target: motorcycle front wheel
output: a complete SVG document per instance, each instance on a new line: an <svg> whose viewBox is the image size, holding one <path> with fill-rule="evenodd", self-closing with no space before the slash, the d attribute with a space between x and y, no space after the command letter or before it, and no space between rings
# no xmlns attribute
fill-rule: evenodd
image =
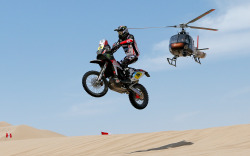
<svg viewBox="0 0 250 156"><path fill-rule="evenodd" d="M138 90L141 94L142 95L139 95L132 91L129 94L129 98L132 105L137 109L144 109L148 104L149 99L147 91L143 85L139 84L136 84L132 87Z"/></svg>
<svg viewBox="0 0 250 156"><path fill-rule="evenodd" d="M82 82L83 87L85 91L89 94L94 97L101 97L103 96L107 93L108 89L108 84L107 80L103 77L102 78L99 82L97 80L100 73L96 71L89 71L83 75Z"/></svg>

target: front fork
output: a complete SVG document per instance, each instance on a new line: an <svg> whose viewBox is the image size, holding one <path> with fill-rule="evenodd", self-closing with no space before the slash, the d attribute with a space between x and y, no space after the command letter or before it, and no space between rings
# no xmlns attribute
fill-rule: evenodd
<svg viewBox="0 0 250 156"><path fill-rule="evenodd" d="M101 82L100 81L102 78L107 67L108 63L109 62L106 62L101 70L97 80L97 82Z"/></svg>
<svg viewBox="0 0 250 156"><path fill-rule="evenodd" d="M132 91L140 96L142 96L142 93L133 87L134 84L130 85L129 87Z"/></svg>

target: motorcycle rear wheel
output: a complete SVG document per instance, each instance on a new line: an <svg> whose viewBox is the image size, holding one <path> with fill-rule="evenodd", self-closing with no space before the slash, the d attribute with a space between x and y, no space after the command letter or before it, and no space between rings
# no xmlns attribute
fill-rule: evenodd
<svg viewBox="0 0 250 156"><path fill-rule="evenodd" d="M97 83L97 79L100 73L96 71L89 71L83 75L82 82L83 87L85 91L89 94L94 97L101 97L105 95L107 93L108 89L108 84L107 80L103 77L102 78L99 83L98 81Z"/></svg>
<svg viewBox="0 0 250 156"><path fill-rule="evenodd" d="M149 99L147 91L143 85L139 84L136 84L132 87L138 90L142 95L141 96L132 91L129 94L129 98L131 103L135 108L140 110L145 108L148 104Z"/></svg>

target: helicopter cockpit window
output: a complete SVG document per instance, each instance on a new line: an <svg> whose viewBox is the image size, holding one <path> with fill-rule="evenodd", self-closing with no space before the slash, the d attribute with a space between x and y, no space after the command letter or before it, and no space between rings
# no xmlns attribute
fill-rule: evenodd
<svg viewBox="0 0 250 156"><path fill-rule="evenodd" d="M175 35L171 37L170 42L171 43L177 43L178 37L178 35Z"/></svg>
<svg viewBox="0 0 250 156"><path fill-rule="evenodd" d="M184 42L182 43L186 42L186 35L185 34L182 34L178 35L178 42Z"/></svg>
<svg viewBox="0 0 250 156"><path fill-rule="evenodd" d="M177 34L179 35L175 35L171 37L170 42L171 43L190 43L190 39L188 35L184 34Z"/></svg>

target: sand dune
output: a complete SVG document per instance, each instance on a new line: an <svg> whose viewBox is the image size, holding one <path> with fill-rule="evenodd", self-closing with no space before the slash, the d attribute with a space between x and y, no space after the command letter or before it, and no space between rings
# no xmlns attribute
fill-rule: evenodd
<svg viewBox="0 0 250 156"><path fill-rule="evenodd" d="M173 156L228 156L246 156L250 155L250 124L246 125L241 125L198 130L176 131L170 131L150 133L136 134L111 135L105 136L88 136L66 137L40 138L36 138L23 140L5 141L0 141L0 155L8 156L9 155L48 156L85 156L89 155L106 156L160 156L164 156L168 155ZM43 131L44 135L48 134Z"/></svg>
<svg viewBox="0 0 250 156"><path fill-rule="evenodd" d="M4 122L0 122L0 127L5 127L12 126L12 125L8 123L3 121Z"/></svg>
<svg viewBox="0 0 250 156"><path fill-rule="evenodd" d="M21 140L37 138L45 138L58 137L62 137L63 135L50 131L46 130L41 130L28 126L24 125L14 126L5 122L0 122L0 141L4 141ZM11 133L13 137L10 139L6 139L6 133L10 134Z"/></svg>

